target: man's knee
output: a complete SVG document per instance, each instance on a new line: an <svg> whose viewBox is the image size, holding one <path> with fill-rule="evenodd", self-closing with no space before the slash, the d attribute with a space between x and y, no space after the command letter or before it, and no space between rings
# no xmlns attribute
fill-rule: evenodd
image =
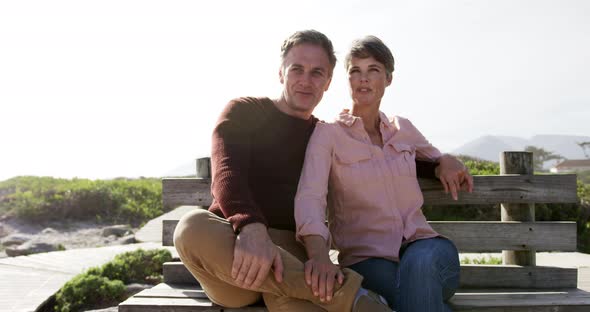
<svg viewBox="0 0 590 312"><path fill-rule="evenodd" d="M197 243L208 241L202 238L207 236L207 229L210 225L211 221L211 213L207 210L195 207L194 211L192 211L184 215L179 221L175 229L173 237L174 245L179 252L186 249L190 246L191 249L195 248Z"/></svg>
<svg viewBox="0 0 590 312"><path fill-rule="evenodd" d="M244 292L237 295L224 295L223 298L217 298L213 294L207 293L209 299L214 303L223 307L228 308L235 308L233 309L241 308L249 306L258 302L262 299L262 294L253 292Z"/></svg>

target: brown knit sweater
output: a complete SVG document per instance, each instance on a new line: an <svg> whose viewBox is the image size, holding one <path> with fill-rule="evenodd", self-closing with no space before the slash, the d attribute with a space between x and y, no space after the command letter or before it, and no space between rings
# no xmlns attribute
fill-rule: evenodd
<svg viewBox="0 0 590 312"><path fill-rule="evenodd" d="M212 168L212 192L214 199L209 210L228 219L236 232L249 223L260 222L269 227L295 231L294 211L294 200L304 159L306 147L318 119L312 116L308 121L290 116L279 111L269 98L255 98L249 97L231 100L222 113L213 131L211 160ZM434 163L417 161L418 175L422 177L434 177Z"/></svg>

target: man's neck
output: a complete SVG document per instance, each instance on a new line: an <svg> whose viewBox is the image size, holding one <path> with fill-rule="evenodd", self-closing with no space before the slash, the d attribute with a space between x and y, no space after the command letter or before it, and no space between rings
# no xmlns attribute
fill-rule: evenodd
<svg viewBox="0 0 590 312"><path fill-rule="evenodd" d="M308 120L310 119L312 115L312 111L300 111L292 109L287 103L286 99L284 97L282 93L281 96L277 99L272 99L273 103L277 109L283 113L292 117L299 118L299 119Z"/></svg>

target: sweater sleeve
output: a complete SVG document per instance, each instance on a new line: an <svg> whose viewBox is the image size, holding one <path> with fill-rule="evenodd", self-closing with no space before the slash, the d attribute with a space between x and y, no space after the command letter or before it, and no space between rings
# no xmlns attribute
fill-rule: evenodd
<svg viewBox="0 0 590 312"><path fill-rule="evenodd" d="M238 99L230 102L223 111L213 131L211 160L212 170L212 193L226 219L231 223L236 234L245 225L258 222L269 226L259 207L254 200L248 182L249 168L251 153L251 138L255 124L256 107L255 103L250 103L248 99Z"/></svg>
<svg viewBox="0 0 590 312"><path fill-rule="evenodd" d="M435 169L438 165L438 162L429 160L424 160L416 159L416 163L417 177L420 178L432 179L436 179L435 170Z"/></svg>

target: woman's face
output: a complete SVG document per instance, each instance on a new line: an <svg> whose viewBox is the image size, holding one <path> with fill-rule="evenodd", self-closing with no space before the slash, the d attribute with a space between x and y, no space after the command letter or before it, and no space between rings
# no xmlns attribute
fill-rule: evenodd
<svg viewBox="0 0 590 312"><path fill-rule="evenodd" d="M385 88L391 84L391 76L388 77L386 70L383 64L379 62L372 57L364 58L359 58L353 57L348 68L348 72L350 92L354 105L379 105L384 94Z"/></svg>

